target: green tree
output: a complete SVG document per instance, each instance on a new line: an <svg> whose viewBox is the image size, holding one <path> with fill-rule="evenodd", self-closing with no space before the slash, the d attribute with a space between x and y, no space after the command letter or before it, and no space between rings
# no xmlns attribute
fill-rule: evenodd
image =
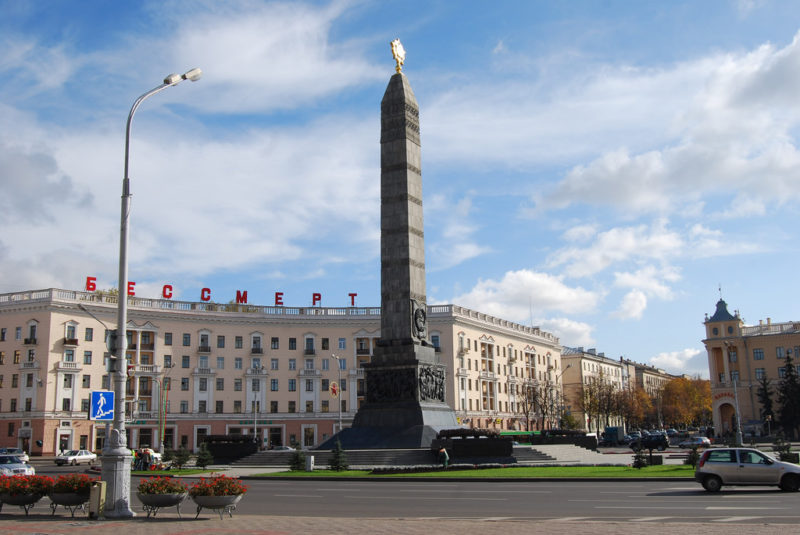
<svg viewBox="0 0 800 535"><path fill-rule="evenodd" d="M791 354L787 354L785 359L784 374L778 385L777 390L778 400L780 407L778 417L779 422L785 433L790 440L795 440L797 428L800 424L800 379L792 359Z"/></svg>
<svg viewBox="0 0 800 535"><path fill-rule="evenodd" d="M173 450L173 463L179 471L188 461L191 455L189 451L184 447L186 446L181 445L178 450Z"/></svg>
<svg viewBox="0 0 800 535"><path fill-rule="evenodd" d="M215 461L212 454L209 450L205 442L201 444L200 449L197 456L196 465L204 469Z"/></svg>
<svg viewBox="0 0 800 535"><path fill-rule="evenodd" d="M758 386L756 392L757 398L761 406L760 413L762 420L774 420L774 413L772 396L774 391L770 380L765 373L757 382ZM769 431L769 425L764 429L765 433Z"/></svg>
<svg viewBox="0 0 800 535"><path fill-rule="evenodd" d="M332 452L331 458L329 460L328 464L330 469L336 471L346 471L349 467L344 449L343 449L339 440L337 438L336 444Z"/></svg>
<svg viewBox="0 0 800 535"><path fill-rule="evenodd" d="M290 470L296 471L300 471L305 469L305 455L303 451L298 448L292 454L289 462Z"/></svg>

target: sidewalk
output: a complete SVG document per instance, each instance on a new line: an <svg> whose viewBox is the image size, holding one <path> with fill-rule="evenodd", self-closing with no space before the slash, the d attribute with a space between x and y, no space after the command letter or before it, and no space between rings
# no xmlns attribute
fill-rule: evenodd
<svg viewBox="0 0 800 535"><path fill-rule="evenodd" d="M201 518L178 520L176 515L167 513L155 519L148 519L142 515L130 520L120 521L61 518L32 512L30 517L3 515L2 532L18 534L65 535L86 532L99 535L124 533L130 535L207 534L238 534L261 535L344 533L351 535L382 535L386 534L419 535L463 535L471 533L489 532L513 535L533 534L564 535L610 533L617 535L641 535L644 529L649 534L667 534L697 532L699 525L684 523L647 523L645 527L639 522L586 522L565 520L525 521L490 518L480 519L401 518L388 519L376 518L289 517L265 515L237 515L220 520L218 516L204 513ZM788 526L774 524L736 524L716 525L704 523L701 528L704 535L785 535Z"/></svg>

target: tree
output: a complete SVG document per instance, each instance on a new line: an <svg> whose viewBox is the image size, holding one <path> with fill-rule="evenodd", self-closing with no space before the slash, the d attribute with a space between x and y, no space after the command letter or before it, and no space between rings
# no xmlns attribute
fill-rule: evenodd
<svg viewBox="0 0 800 535"><path fill-rule="evenodd" d="M790 440L795 440L797 428L800 424L800 379L792 360L791 354L787 354L784 368L784 375L777 386L778 401L780 405L778 420L785 433Z"/></svg>
<svg viewBox="0 0 800 535"><path fill-rule="evenodd" d="M204 469L207 466L213 463L214 459L205 442L203 442L200 447L200 451L198 453L196 461L196 465Z"/></svg>
<svg viewBox="0 0 800 535"><path fill-rule="evenodd" d="M181 445L178 450L174 451L173 463L179 471L186 463L187 463L190 457L190 453L183 444Z"/></svg>
<svg viewBox="0 0 800 535"><path fill-rule="evenodd" d="M337 438L336 444L333 450L332 449L332 454L328 464L330 469L336 471L344 471L349 468L346 455L344 450L341 445L340 441Z"/></svg>
<svg viewBox="0 0 800 535"><path fill-rule="evenodd" d="M292 454L290 458L289 465L291 470L296 471L305 470L305 455L303 451L298 448Z"/></svg>
<svg viewBox="0 0 800 535"><path fill-rule="evenodd" d="M517 407L518 411L526 420L526 431L533 431L532 426L532 419L537 408L538 391L537 393L538 386L535 381L528 379L521 385L516 385L519 389L517 400Z"/></svg>
<svg viewBox="0 0 800 535"><path fill-rule="evenodd" d="M756 395L761 407L760 412L760 416L763 421L774 420L774 414L772 394L774 393L771 381L765 373L757 382L758 386L756 391ZM768 424L764 430L767 434L771 431Z"/></svg>
<svg viewBox="0 0 800 535"><path fill-rule="evenodd" d="M711 412L711 399L710 382L696 377L692 379L680 377L670 381L664 386L661 399L663 415L667 422L684 427L694 424L699 425L706 423Z"/></svg>

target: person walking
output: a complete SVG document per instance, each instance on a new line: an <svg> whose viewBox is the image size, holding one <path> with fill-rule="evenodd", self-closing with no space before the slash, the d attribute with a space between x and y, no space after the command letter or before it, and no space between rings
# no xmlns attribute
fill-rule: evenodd
<svg viewBox="0 0 800 535"><path fill-rule="evenodd" d="M438 454L440 463L441 463L444 469L448 468L449 459L449 455L444 447L441 447Z"/></svg>

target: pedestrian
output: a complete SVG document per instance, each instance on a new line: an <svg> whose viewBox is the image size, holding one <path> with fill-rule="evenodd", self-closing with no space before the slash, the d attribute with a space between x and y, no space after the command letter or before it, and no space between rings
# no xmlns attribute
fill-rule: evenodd
<svg viewBox="0 0 800 535"><path fill-rule="evenodd" d="M439 451L439 459L444 469L448 468L449 459L449 455L444 447L441 447Z"/></svg>

